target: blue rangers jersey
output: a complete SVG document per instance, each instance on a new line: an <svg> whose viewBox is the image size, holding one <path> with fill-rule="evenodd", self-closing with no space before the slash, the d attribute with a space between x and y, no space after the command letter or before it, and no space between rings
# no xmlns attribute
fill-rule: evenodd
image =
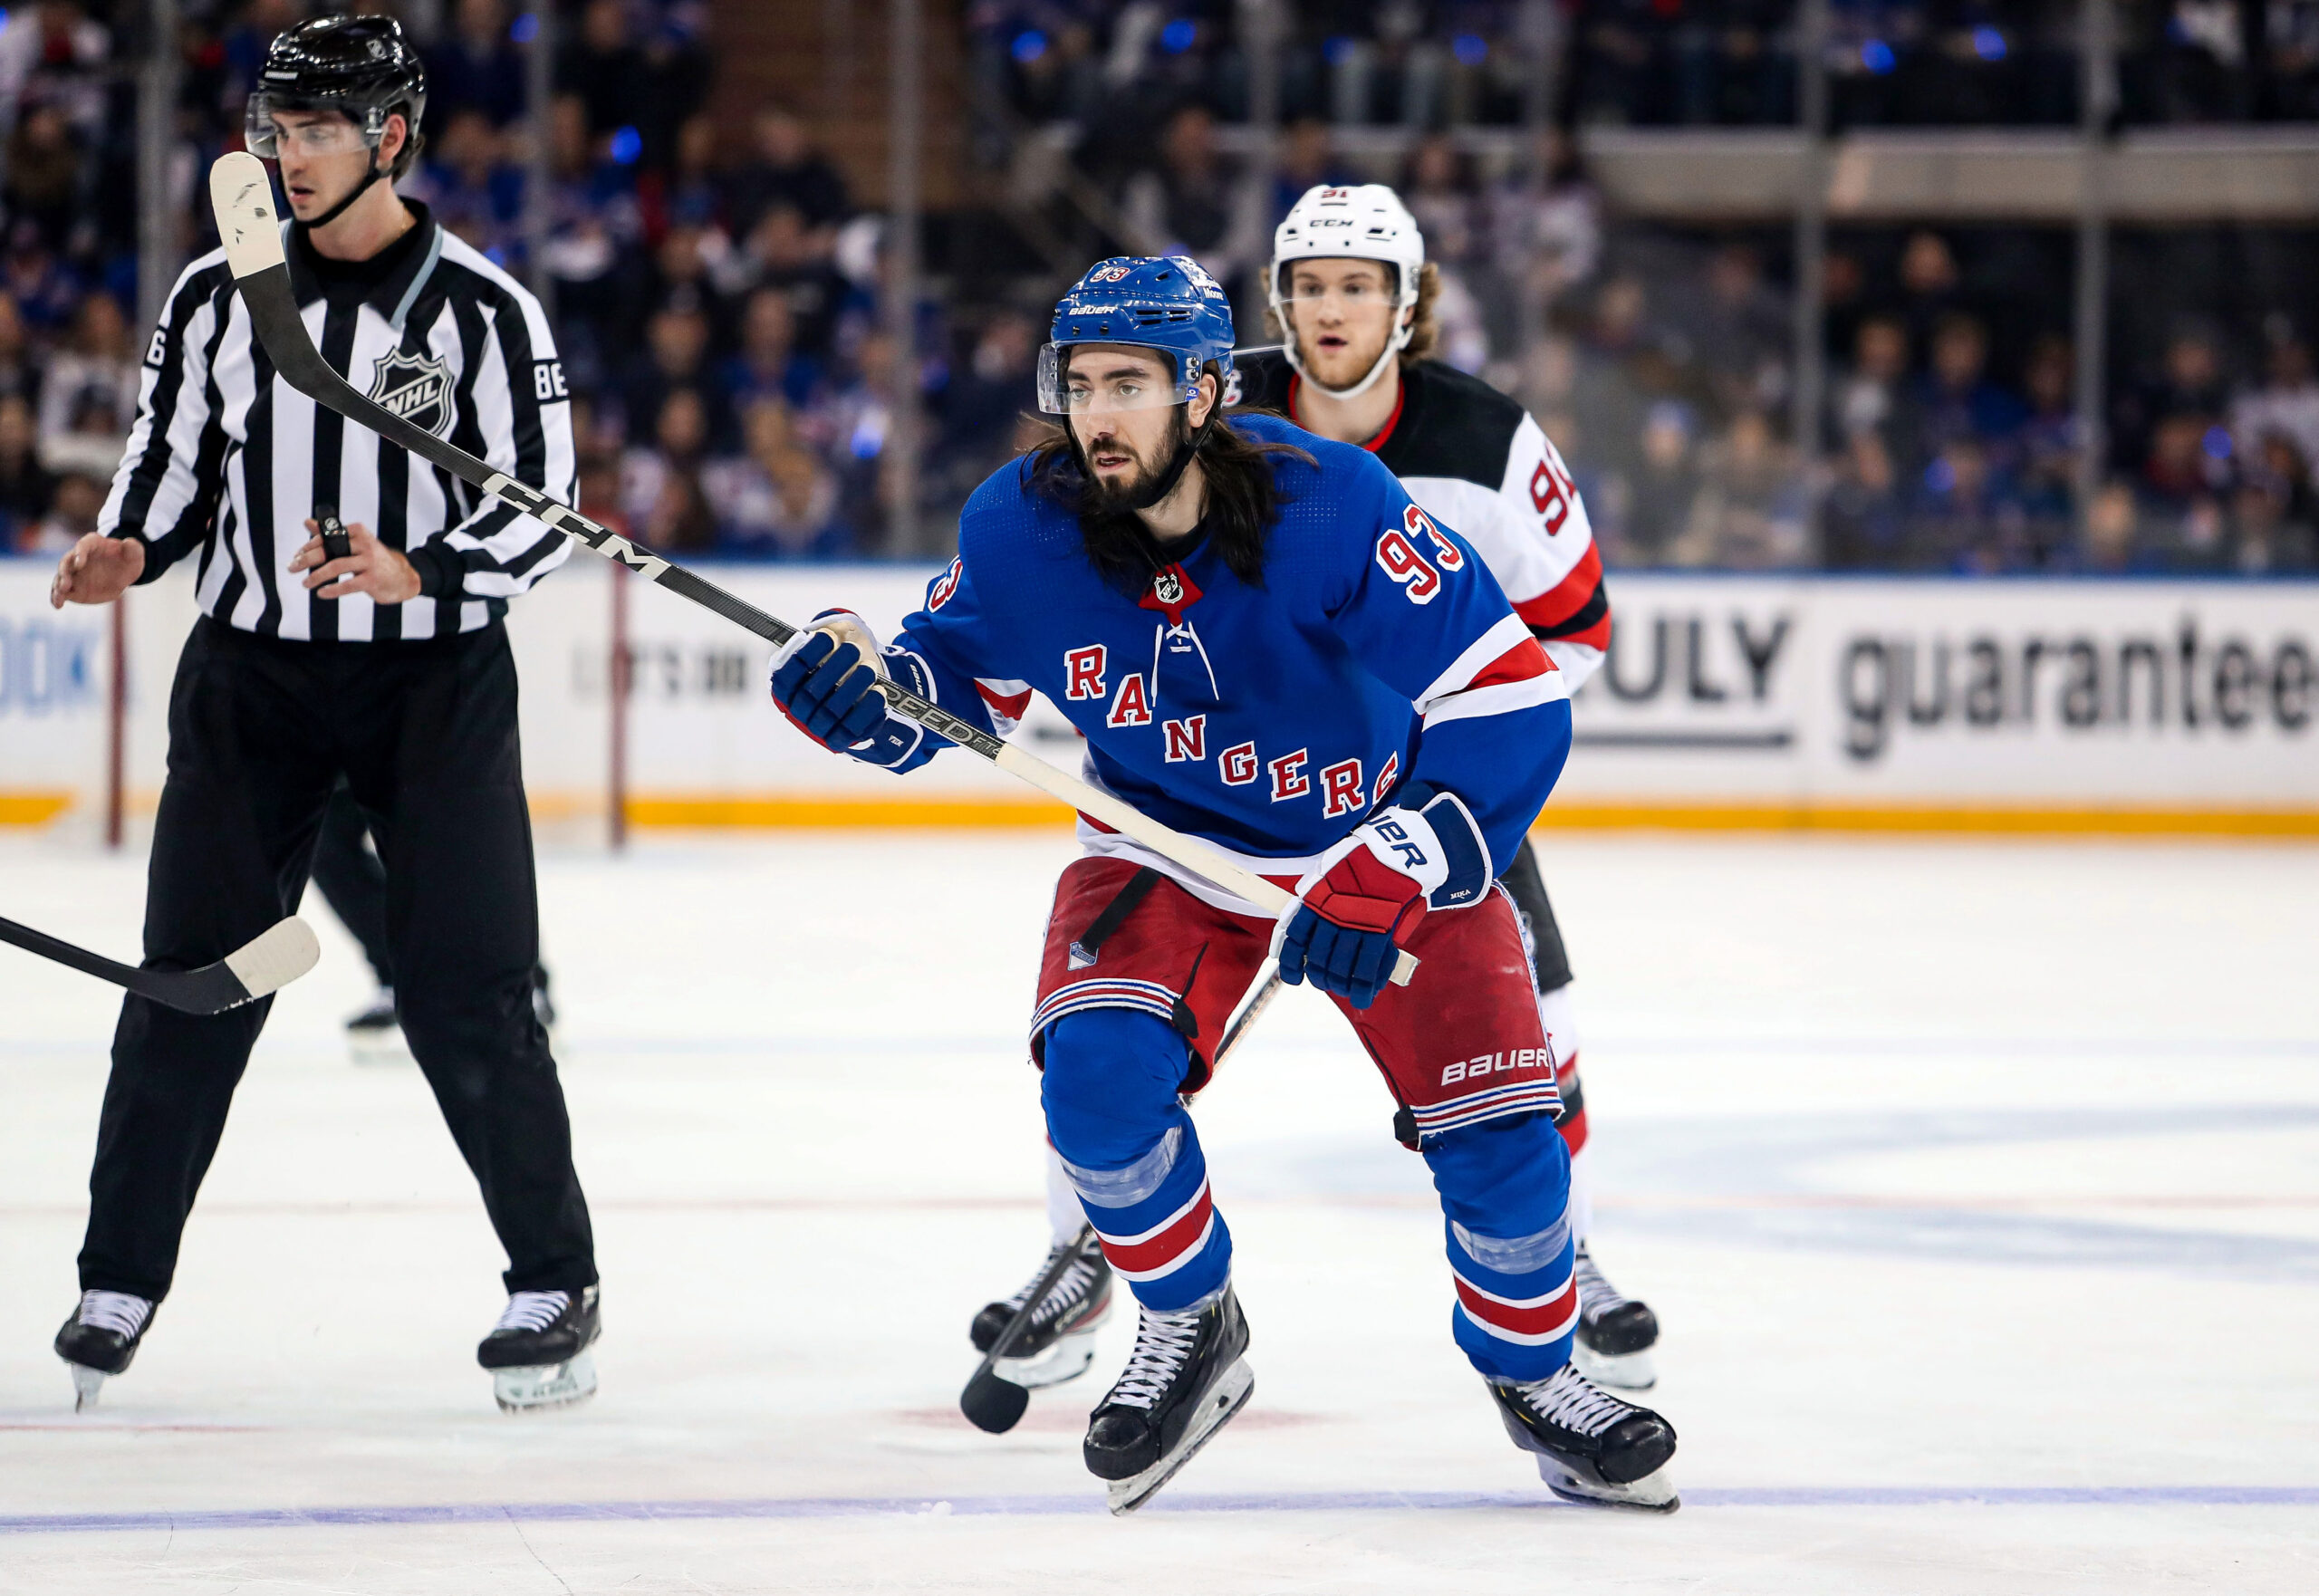
<svg viewBox="0 0 2319 1596"><path fill-rule="evenodd" d="M1075 514L1031 486L1026 461L1005 466L979 486L961 514L959 553L886 650L889 668L948 710L1006 736L1034 691L1044 695L1087 739L1086 778L1175 830L1204 839L1258 874L1293 880L1410 781L1456 794L1474 821L1491 878L1507 866L1557 778L1570 746L1571 717L1564 679L1471 545L1421 511L1372 454L1305 433L1276 417L1248 415L1229 422L1249 437L1296 446L1313 457L1269 457L1285 504L1268 539L1262 587L1243 583L1199 531L1162 551L1177 557L1138 595L1106 582L1086 554ZM1083 816L1080 832L1091 851L1150 864L1218 908L1247 906ZM921 733L891 763L896 771L916 768L946 743Z"/></svg>

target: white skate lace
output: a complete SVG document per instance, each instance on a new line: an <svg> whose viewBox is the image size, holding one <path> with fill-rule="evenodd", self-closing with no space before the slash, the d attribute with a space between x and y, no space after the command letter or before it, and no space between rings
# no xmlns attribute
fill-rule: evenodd
<svg viewBox="0 0 2319 1596"><path fill-rule="evenodd" d="M571 1300L570 1293L561 1291L524 1291L514 1293L493 1331L495 1334L503 1332L538 1332L552 1324L567 1308Z"/></svg>
<svg viewBox="0 0 2319 1596"><path fill-rule="evenodd" d="M1194 1348L1199 1332L1202 1309L1171 1313L1141 1311L1136 1342L1125 1371L1105 1399L1105 1404L1150 1409L1164 1395Z"/></svg>
<svg viewBox="0 0 2319 1596"><path fill-rule="evenodd" d="M83 1291L77 1315L78 1323L118 1333L133 1341L151 1315L153 1302L132 1294L97 1290Z"/></svg>
<svg viewBox="0 0 2319 1596"><path fill-rule="evenodd" d="M1089 1293L1097 1277L1095 1266L1083 1253L1075 1257L1032 1315L1034 1322L1047 1322L1056 1318ZM1061 1245L1052 1248L1036 1274L1006 1303L1009 1310L1019 1312L1048 1268L1052 1268L1057 1254L1064 1250Z"/></svg>
<svg viewBox="0 0 2319 1596"><path fill-rule="evenodd" d="M1578 1289L1582 1313L1591 1323L1631 1302L1615 1289L1602 1274L1583 1244L1576 1249L1573 1272Z"/></svg>
<svg viewBox="0 0 2319 1596"><path fill-rule="evenodd" d="M1583 1437L1595 1437L1638 1409L1606 1394L1568 1364L1545 1380L1516 1385L1511 1388L1532 1410L1549 1422Z"/></svg>

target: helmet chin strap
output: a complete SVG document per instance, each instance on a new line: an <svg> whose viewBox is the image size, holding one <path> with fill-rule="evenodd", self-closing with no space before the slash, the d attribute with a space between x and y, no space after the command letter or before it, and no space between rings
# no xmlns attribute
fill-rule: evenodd
<svg viewBox="0 0 2319 1596"><path fill-rule="evenodd" d="M1408 343L1414 331L1414 318L1403 320L1417 303L1414 290L1406 300L1396 296L1394 330L1381 353L1360 381L1347 388L1334 388L1321 380L1306 367L1299 350L1301 340L1288 309L1280 300L1276 281L1279 268L1274 267L1275 282L1270 293L1271 307L1284 332L1283 355L1302 380L1333 399L1349 400L1367 391L1384 374Z"/></svg>
<svg viewBox="0 0 2319 1596"><path fill-rule="evenodd" d="M371 149L364 177L339 201L320 216L311 221L297 222L298 226L311 231L325 226L335 220L359 199L385 175L377 166L376 149Z"/></svg>

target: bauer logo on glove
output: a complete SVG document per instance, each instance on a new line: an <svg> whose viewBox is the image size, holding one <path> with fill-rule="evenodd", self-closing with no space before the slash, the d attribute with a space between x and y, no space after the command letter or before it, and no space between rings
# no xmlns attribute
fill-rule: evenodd
<svg viewBox="0 0 2319 1596"><path fill-rule="evenodd" d="M1391 976L1400 947L1429 909L1466 908L1480 900L1491 883L1487 851L1473 818L1457 796L1417 784L1407 790L1400 806L1371 818L1330 850L1299 884L1297 900L1281 918L1274 937L1283 982L1311 983L1362 1009L1369 1008Z"/></svg>

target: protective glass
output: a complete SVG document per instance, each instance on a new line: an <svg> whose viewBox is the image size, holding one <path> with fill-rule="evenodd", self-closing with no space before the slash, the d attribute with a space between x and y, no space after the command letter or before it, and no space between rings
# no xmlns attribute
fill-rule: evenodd
<svg viewBox="0 0 2319 1596"><path fill-rule="evenodd" d="M266 159L278 159L285 145L305 157L325 157L364 152L371 146L363 130L341 113L313 112L300 116L295 126L286 126L275 120L275 111L265 94L254 94L249 100L245 118L245 145L251 153Z"/></svg>
<svg viewBox="0 0 2319 1596"><path fill-rule="evenodd" d="M1275 290L1277 303L1289 308L1317 308L1332 303L1342 313L1355 312L1371 306L1396 306L1401 303L1393 270L1387 266L1382 285L1364 272L1324 284L1315 274L1304 274L1300 282L1294 261L1280 264Z"/></svg>
<svg viewBox="0 0 2319 1596"><path fill-rule="evenodd" d="M1038 370L1039 400L1043 412L1052 415L1084 415L1123 412L1188 403L1197 391L1197 382L1169 377L1179 361L1170 351L1152 348L1143 358L1121 357L1118 349L1087 345L1088 352L1073 359L1073 351L1079 346L1050 342L1041 348Z"/></svg>

